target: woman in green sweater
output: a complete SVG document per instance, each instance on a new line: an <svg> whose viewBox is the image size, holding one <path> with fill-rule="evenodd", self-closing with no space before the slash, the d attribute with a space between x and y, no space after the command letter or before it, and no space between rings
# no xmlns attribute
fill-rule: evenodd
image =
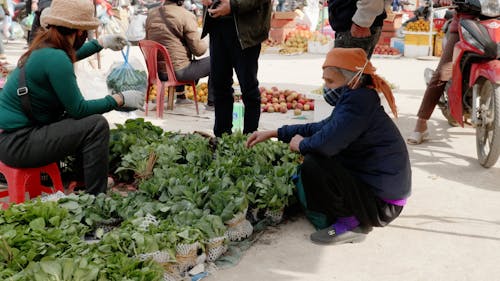
<svg viewBox="0 0 500 281"><path fill-rule="evenodd" d="M35 167L58 161L69 155L75 155L82 165L84 180L87 192L94 194L105 192L107 187L109 127L107 121L101 114L121 107L142 108L145 94L137 91L126 91L94 100L85 100L78 87L73 64L78 60L83 59L105 48L121 50L128 42L120 35L110 35L84 43L87 36L87 30L96 29L100 22L94 16L94 8L90 0L54 0L48 10L43 13L41 21L46 29L38 33L27 52L21 56L16 69L11 73L5 86L0 95L0 161L12 167Z"/></svg>

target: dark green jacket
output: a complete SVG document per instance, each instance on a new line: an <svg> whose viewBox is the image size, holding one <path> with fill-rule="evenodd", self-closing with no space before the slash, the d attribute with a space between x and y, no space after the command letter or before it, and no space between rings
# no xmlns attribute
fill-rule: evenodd
<svg viewBox="0 0 500 281"><path fill-rule="evenodd" d="M34 117L41 124L48 124L58 121L65 111L72 118L79 119L91 115L104 113L116 108L118 103L109 95L99 99L85 100L79 89L74 71L74 66L69 57L63 50L51 48L44 48L33 51L25 64L26 84L28 88ZM17 95L19 68L16 68L9 76L4 88L0 93L0 129L11 131L26 127L33 126L23 110L20 99ZM77 60L83 59L103 49L95 39L84 44L77 52Z"/></svg>
<svg viewBox="0 0 500 281"><path fill-rule="evenodd" d="M230 0L231 10L231 14L235 22L236 27L241 47L244 49L257 45L264 41L268 38L269 34L272 6L271 0ZM204 9L204 14L202 38L206 36L210 31L211 23L215 20L208 15L206 6Z"/></svg>

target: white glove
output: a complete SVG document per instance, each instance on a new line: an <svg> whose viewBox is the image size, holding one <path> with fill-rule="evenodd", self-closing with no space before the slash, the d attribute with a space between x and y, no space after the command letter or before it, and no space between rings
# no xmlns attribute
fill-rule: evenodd
<svg viewBox="0 0 500 281"><path fill-rule="evenodd" d="M108 48L115 51L119 51L129 44L127 40L124 36L115 34L110 34L112 35L104 35L99 38L99 42L102 47L104 48Z"/></svg>
<svg viewBox="0 0 500 281"><path fill-rule="evenodd" d="M133 90L128 90L117 94L122 95L123 102L122 106L118 109L116 110L122 111L126 111L138 109L143 111L143 108L145 100L145 93L139 91Z"/></svg>

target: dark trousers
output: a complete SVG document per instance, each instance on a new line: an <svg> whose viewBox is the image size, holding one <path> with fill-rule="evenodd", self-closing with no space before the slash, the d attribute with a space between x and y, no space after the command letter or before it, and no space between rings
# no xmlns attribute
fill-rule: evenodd
<svg viewBox="0 0 500 281"><path fill-rule="evenodd" d="M82 165L84 182L88 193L95 194L106 192L107 186L109 143L109 126L107 120L101 115L92 115L78 120L72 119L65 119L51 124L38 127L23 128L12 132L0 134L0 160L9 166L22 168L31 167L38 167L62 160L67 156L74 155Z"/></svg>
<svg viewBox="0 0 500 281"><path fill-rule="evenodd" d="M387 203L376 196L368 185L353 177L350 172L343 167L341 162L335 157L327 157L315 154L307 154L301 167L301 173L302 181L307 201L308 210L309 209L326 215L330 223L334 223L337 218L344 217L355 216L362 226L374 226L378 227L386 225L396 218L401 212L403 207L394 205Z"/></svg>
<svg viewBox="0 0 500 281"><path fill-rule="evenodd" d="M243 133L250 133L257 130L260 117L260 93L258 88L259 84L257 79L258 63L261 48L260 44L242 50L237 34L235 24L233 18L215 20L210 30L210 53L211 65L210 80L213 85L215 100L215 117L214 134L219 137L225 133L230 134L232 129L233 104L234 100L233 95L234 91L232 87L233 81L233 67L238 78L242 94L242 98L245 108Z"/></svg>
<svg viewBox="0 0 500 281"><path fill-rule="evenodd" d="M376 45L380 37L382 28L380 27L372 27L370 28L372 36L361 38L352 37L350 30L343 32L336 32L335 37L334 46L337 48L360 48L364 49L367 54L368 59L370 59L374 51Z"/></svg>
<svg viewBox="0 0 500 281"><path fill-rule="evenodd" d="M446 85L446 81L441 81L441 73L443 66L452 61L453 52L455 44L459 39L459 34L455 32L451 32L447 34L447 42L443 50L440 60L436 69L427 87L418 112L418 117L422 119L428 120L431 116L440 98L444 91Z"/></svg>
<svg viewBox="0 0 500 281"><path fill-rule="evenodd" d="M190 81L194 80L197 84L199 79L210 75L210 57L205 57L198 60L194 60L186 67L175 71L176 78L180 81ZM210 77L209 76L208 87L208 103L213 105L214 101L214 94L211 85ZM167 72L159 72L159 76L160 80L164 81L168 80ZM184 86L176 86L176 92L184 92Z"/></svg>

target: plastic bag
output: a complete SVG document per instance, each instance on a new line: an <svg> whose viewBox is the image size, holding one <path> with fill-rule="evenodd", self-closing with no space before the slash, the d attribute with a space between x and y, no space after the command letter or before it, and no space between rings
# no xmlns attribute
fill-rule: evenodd
<svg viewBox="0 0 500 281"><path fill-rule="evenodd" d="M31 30L34 19L34 13L30 13L30 14L23 19L22 18L21 25L27 30Z"/></svg>
<svg viewBox="0 0 500 281"><path fill-rule="evenodd" d="M132 16L132 17L126 33L126 37L128 41L135 42L139 41L143 39L144 39L146 35L145 26L147 15L139 14Z"/></svg>
<svg viewBox="0 0 500 281"><path fill-rule="evenodd" d="M135 90L140 91L146 93L147 83L147 75L145 71L134 68L129 62L129 55L130 47L127 46L126 53L122 50L122 54L124 58L125 62L117 67L112 68L111 72L107 75L106 83L108 87L112 93L122 92L128 90Z"/></svg>

